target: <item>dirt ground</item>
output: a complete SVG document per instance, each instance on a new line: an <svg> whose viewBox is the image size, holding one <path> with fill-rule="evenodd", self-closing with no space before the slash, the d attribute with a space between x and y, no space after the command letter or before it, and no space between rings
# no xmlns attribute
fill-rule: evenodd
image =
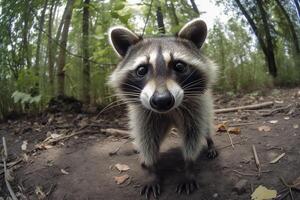
<svg viewBox="0 0 300 200"><path fill-rule="evenodd" d="M34 117L9 120L0 124L0 135L5 137L7 144L8 156L9 180L14 191L19 199L91 200L96 199L123 200L146 199L138 194L144 179L144 175L139 163L138 154L134 153L131 141L126 136L111 134L107 128L113 128L126 131L127 118L123 109L114 107L104 112L97 118L96 114L66 114L58 113L54 114L46 113ZM288 184L292 184L300 175L300 88L292 89L276 89L262 93L254 93L246 95L216 95L216 108L221 108L255 104L272 100L275 104L266 108L225 113L216 115L216 129L221 128L224 123L226 128L231 127L237 128L242 132L235 134L227 134L227 132L216 132L214 139L220 155L214 161L206 158L204 148L197 162L198 180L200 186L199 190L189 195L179 195L175 193L177 182L183 171L183 160L180 150L180 139L176 133L170 134L161 148L160 169L164 177L160 199L235 200L251 199L252 192L260 185L276 190L280 194L277 199L292 199L286 187L279 178L284 179ZM2 169L0 196L5 199L9 194L4 179ZM259 177L252 149L253 144L256 149L262 171ZM241 188L246 191L236 192L234 186L241 180L247 180L246 184ZM113 166L117 164L126 164L130 169L121 173ZM118 185L114 178L128 174L129 178L123 183ZM292 189L293 199L300 199L300 192ZM283 153L286 154L274 164L269 163Z"/></svg>

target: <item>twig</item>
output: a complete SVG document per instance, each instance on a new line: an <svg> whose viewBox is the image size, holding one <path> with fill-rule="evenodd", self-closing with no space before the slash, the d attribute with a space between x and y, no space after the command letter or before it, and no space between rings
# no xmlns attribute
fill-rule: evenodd
<svg viewBox="0 0 300 200"><path fill-rule="evenodd" d="M128 138L129 137L129 133L128 131L113 128L109 128L105 129L95 130L82 130L75 132L72 133L68 135L65 135L55 138L48 137L39 145L36 146L47 145L48 145L59 142L59 141L68 139L75 136L83 134L97 134L102 133L107 136L110 135L118 137ZM33 150L35 150L39 148L38 146L37 148Z"/></svg>
<svg viewBox="0 0 300 200"><path fill-rule="evenodd" d="M252 173L248 173L240 172L236 170L234 170L232 171L240 175L247 176L260 176L260 174ZM266 173L273 172L269 170L267 171L262 171L259 173Z"/></svg>
<svg viewBox="0 0 300 200"><path fill-rule="evenodd" d="M278 113L284 111L288 109L293 105L291 104L288 105L283 107L282 107L274 109L266 113L260 114L265 117L267 116L270 116L276 113Z"/></svg>
<svg viewBox="0 0 300 200"><path fill-rule="evenodd" d="M254 154L255 161L258 171L258 176L262 175L261 174L261 168L259 159L257 153L255 146L256 145L252 145L253 154Z"/></svg>
<svg viewBox="0 0 300 200"><path fill-rule="evenodd" d="M230 143L233 149L234 149L234 145L231 137L228 131L226 131L227 136L229 137Z"/></svg>
<svg viewBox="0 0 300 200"><path fill-rule="evenodd" d="M148 23L151 13L152 6L153 2L153 0L151 0L150 4L149 9L145 23L142 33L142 37L143 37Z"/></svg>
<svg viewBox="0 0 300 200"><path fill-rule="evenodd" d="M274 104L273 101L268 101L270 102L265 102L263 103L250 105L235 107L221 109L217 109L216 108L215 113L219 114L217 113L224 113L233 112L241 110L252 110L268 107L273 105Z"/></svg>
<svg viewBox="0 0 300 200"><path fill-rule="evenodd" d="M256 122L246 122L244 123L230 124L227 126L232 127L243 126L256 124Z"/></svg>
<svg viewBox="0 0 300 200"><path fill-rule="evenodd" d="M126 138L130 137L129 136L129 132L128 131L112 128L108 128L106 129L100 129L100 131L106 135L107 134L114 136L120 136Z"/></svg>
<svg viewBox="0 0 300 200"><path fill-rule="evenodd" d="M281 182L288 188L289 192L290 195L292 200L294 200L293 194L292 191L292 186L287 184L287 183L283 177L280 177Z"/></svg>
<svg viewBox="0 0 300 200"><path fill-rule="evenodd" d="M13 190L12 189L10 184L8 180L8 175L6 163L7 157L8 157L7 148L5 137L2 137L3 147L4 151L2 157L3 164L4 168L4 177L6 185L12 199L14 200L18 200Z"/></svg>
<svg viewBox="0 0 300 200"><path fill-rule="evenodd" d="M217 150L221 150L229 147L232 147L232 144L230 144L222 147L218 147ZM236 142L234 143L233 144L233 145L240 144L244 142Z"/></svg>

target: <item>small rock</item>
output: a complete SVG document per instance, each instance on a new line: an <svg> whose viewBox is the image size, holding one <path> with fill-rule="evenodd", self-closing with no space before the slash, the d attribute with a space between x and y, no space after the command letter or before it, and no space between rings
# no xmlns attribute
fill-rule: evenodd
<svg viewBox="0 0 300 200"><path fill-rule="evenodd" d="M246 188L248 181L244 179L242 179L236 183L233 189L233 191L238 192L236 193L240 195L246 192Z"/></svg>
<svg viewBox="0 0 300 200"><path fill-rule="evenodd" d="M217 198L218 197L218 193L214 193L213 196L213 198Z"/></svg>

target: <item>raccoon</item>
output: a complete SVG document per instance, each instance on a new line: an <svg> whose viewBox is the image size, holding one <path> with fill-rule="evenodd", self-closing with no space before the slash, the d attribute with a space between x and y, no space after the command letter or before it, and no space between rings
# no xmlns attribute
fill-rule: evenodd
<svg viewBox="0 0 300 200"><path fill-rule="evenodd" d="M216 80L217 70L217 66L211 61L200 53L200 49L205 41L207 34L207 27L205 22L197 18L189 22L173 37L154 37L144 38L123 27L112 27L109 31L109 40L111 45L121 60L109 78L109 85L113 87L120 98L127 104L130 128L132 136L140 154L142 166L148 173L148 180L142 188L141 193L148 198L152 195L156 198L161 194L161 177L157 171L160 145L171 128L176 128L182 137L182 150L185 163L185 173L175 191L180 194L184 193L189 194L195 191L198 187L194 165L202 146L201 140L206 139L208 147L208 157L213 158L218 155L211 136L214 131L213 120L213 101L211 92L211 88Z"/></svg>

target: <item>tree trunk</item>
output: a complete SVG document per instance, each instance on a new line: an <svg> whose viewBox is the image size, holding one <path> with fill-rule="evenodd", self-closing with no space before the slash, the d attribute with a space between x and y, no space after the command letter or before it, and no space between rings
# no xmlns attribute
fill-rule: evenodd
<svg viewBox="0 0 300 200"><path fill-rule="evenodd" d="M293 42L295 46L295 49L298 54L300 53L300 49L298 40L295 28L294 29L294 25L286 10L279 0L275 0L280 9L285 17L288 23L290 31L291 31L292 39L293 37Z"/></svg>
<svg viewBox="0 0 300 200"><path fill-rule="evenodd" d="M25 61L28 68L31 68L31 57L29 47L28 35L30 27L29 22L30 24L30 3L32 2L28 1L25 1L25 7L23 12L23 16L22 17L24 21L24 24L22 32L22 39L23 53L24 59L25 59L24 63L25 65Z"/></svg>
<svg viewBox="0 0 300 200"><path fill-rule="evenodd" d="M298 14L298 18L300 21L300 4L299 0L294 0L295 6Z"/></svg>
<svg viewBox="0 0 300 200"><path fill-rule="evenodd" d="M170 2L172 18L171 19L173 23L173 25L178 26L179 26L179 22L176 12L174 5L173 0L168 1Z"/></svg>
<svg viewBox="0 0 300 200"><path fill-rule="evenodd" d="M200 13L196 4L194 0L190 0L192 7L195 13L196 13L199 17Z"/></svg>
<svg viewBox="0 0 300 200"><path fill-rule="evenodd" d="M61 35L60 44L60 49L57 61L57 94L60 95L65 95L64 89L65 83L65 72L64 70L66 58L66 52L68 37L69 29L71 21L73 8L74 2L74 0L68 0L65 10L65 18L61 20L63 20L64 21Z"/></svg>
<svg viewBox="0 0 300 200"><path fill-rule="evenodd" d="M272 76L275 77L277 76L277 69L275 60L274 49L271 35L270 30L268 23L267 14L264 8L263 9L262 1L260 0L256 0L262 18L264 31L265 32L267 47L268 55L267 59L268 61L269 71Z"/></svg>
<svg viewBox="0 0 300 200"><path fill-rule="evenodd" d="M36 57L35 64L35 72L36 76L39 76L39 72L40 58L40 50L42 38L42 34L44 27L45 16L46 10L48 4L48 0L45 0L43 8L40 19L38 28L39 30L37 42L36 56L34 57Z"/></svg>
<svg viewBox="0 0 300 200"><path fill-rule="evenodd" d="M55 1L57 0L52 0L52 2L49 14L48 29L48 44L47 48L48 54L48 64L49 82L49 91L51 96L54 95L54 60L53 51L52 34L52 28L54 16L53 18L54 11L53 10L55 5Z"/></svg>
<svg viewBox="0 0 300 200"><path fill-rule="evenodd" d="M259 32L258 28L255 23L254 21L244 7L241 3L240 0L235 0L239 8L247 20L251 27L258 40L260 46L264 54L266 62L267 63L270 74L274 75L272 73L273 69L273 60L275 64L275 60L269 59L270 58L268 49L266 43L264 42L263 35Z"/></svg>
<svg viewBox="0 0 300 200"><path fill-rule="evenodd" d="M160 4L159 6L157 6L156 14L157 20L158 29L160 34L163 35L165 34L165 31L164 20Z"/></svg>
<svg viewBox="0 0 300 200"><path fill-rule="evenodd" d="M82 27L82 39L83 59L83 73L82 92L83 102L87 104L91 103L90 102L90 71L89 52L89 15L90 17L89 8L90 0L84 0L83 10Z"/></svg>

